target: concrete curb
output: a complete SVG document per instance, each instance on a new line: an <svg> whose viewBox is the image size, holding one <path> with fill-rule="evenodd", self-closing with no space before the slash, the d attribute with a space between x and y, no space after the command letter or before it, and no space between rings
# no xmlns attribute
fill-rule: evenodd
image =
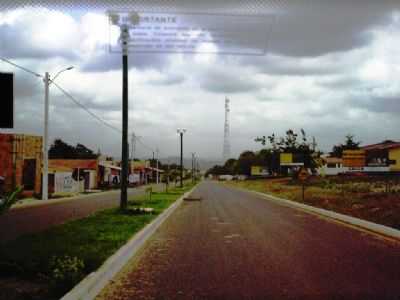
<svg viewBox="0 0 400 300"><path fill-rule="evenodd" d="M63 300L87 300L94 299L108 283L125 265L138 251L152 235L163 223L180 205L183 201L183 199L193 192L193 191L197 186L196 184L192 189L184 194L159 215L150 223L146 225L143 229L138 232L123 246L113 255L109 257L97 271L93 272L87 276L70 291L60 299Z"/></svg>
<svg viewBox="0 0 400 300"><path fill-rule="evenodd" d="M299 203L289 200L282 198L277 197L272 195L246 189L238 188L243 191L252 193L263 197L267 199L275 202L281 205L299 209L304 211L313 213L348 224L352 225L371 232L400 241L400 230L395 229L390 227L378 224L335 212L324 209L311 206Z"/></svg>

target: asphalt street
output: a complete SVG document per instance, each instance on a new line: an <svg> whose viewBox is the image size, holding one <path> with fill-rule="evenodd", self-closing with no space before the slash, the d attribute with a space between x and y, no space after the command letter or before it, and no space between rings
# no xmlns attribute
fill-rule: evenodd
<svg viewBox="0 0 400 300"><path fill-rule="evenodd" d="M205 181L195 190L194 195L203 197L201 201L184 202L170 217L154 235L144 248L103 291L98 298L103 299L358 299L400 299L400 243L311 214L281 205L250 193L233 189L214 182Z"/></svg>
<svg viewBox="0 0 400 300"><path fill-rule="evenodd" d="M120 196L120 191L109 191L111 192L96 193L71 199L66 199L62 201L56 201L48 200L48 204L44 205L22 207L10 210L0 217L0 243L13 239L23 234L37 232L41 231L55 225L63 223L69 220L77 219L85 217L94 212L100 210L119 206ZM132 188L128 189L128 196L144 194L145 187L143 186L138 188Z"/></svg>

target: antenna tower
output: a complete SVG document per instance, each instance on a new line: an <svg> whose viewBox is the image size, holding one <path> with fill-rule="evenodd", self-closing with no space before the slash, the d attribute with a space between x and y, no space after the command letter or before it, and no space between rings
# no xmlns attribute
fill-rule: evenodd
<svg viewBox="0 0 400 300"><path fill-rule="evenodd" d="M225 98L225 115L224 134L223 154L223 161L224 163L229 159L231 155L230 150L230 128L229 121L230 105L229 107L230 100L227 98Z"/></svg>

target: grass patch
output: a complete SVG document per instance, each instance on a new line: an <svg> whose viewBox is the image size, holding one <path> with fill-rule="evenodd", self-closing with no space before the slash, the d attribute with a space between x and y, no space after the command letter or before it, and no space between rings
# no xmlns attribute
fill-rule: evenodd
<svg viewBox="0 0 400 300"><path fill-rule="evenodd" d="M193 186L188 185L181 189L171 189L169 193L158 192L153 194L151 202L146 195L128 198L128 208L148 207L155 210L150 214L133 214L125 213L117 209L109 209L95 213L85 218L68 222L39 233L25 235L1 245L0 253L0 272L0 276L34 280L41 284L48 282L48 289L44 295L43 289L37 299L57 299L70 289L85 276L100 267L104 261L126 243L130 238Z"/></svg>
<svg viewBox="0 0 400 300"><path fill-rule="evenodd" d="M304 201L302 198L302 187L300 182L289 178L283 179L254 180L230 182L224 184L274 195L283 198L348 215L367 220L395 228L400 230L400 193L396 191L400 188L398 183L400 179L393 179L390 186L389 192L385 192L388 181L381 178L321 178L312 178L306 183L305 196Z"/></svg>

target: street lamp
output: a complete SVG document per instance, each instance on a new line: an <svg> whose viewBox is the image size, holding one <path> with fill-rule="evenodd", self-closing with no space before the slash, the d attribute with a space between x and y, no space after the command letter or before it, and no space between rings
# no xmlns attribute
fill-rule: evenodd
<svg viewBox="0 0 400 300"><path fill-rule="evenodd" d="M194 151L192 154L192 166L191 171L192 179L192 183L194 183L195 179L195 157L196 153Z"/></svg>
<svg viewBox="0 0 400 300"><path fill-rule="evenodd" d="M130 38L129 29L129 25L136 25L139 23L140 19L138 14L134 12L130 13L127 21L131 24L124 23L125 20L115 13L109 11L109 17L112 24L120 28L120 36L119 40L122 47L122 71L123 75L122 98L122 154L121 161L122 159L121 182L120 207L123 211L127 206L127 191L129 150L128 141L128 50L129 46L128 43Z"/></svg>
<svg viewBox="0 0 400 300"><path fill-rule="evenodd" d="M156 179L157 177L156 183L159 184L159 170L158 172L159 168L159 150L157 147L156 152L157 156L156 165Z"/></svg>
<svg viewBox="0 0 400 300"><path fill-rule="evenodd" d="M63 69L57 73L54 79L50 79L50 75L47 71L44 76L26 68L16 64L3 57L0 57L0 61L1 60L20 69L37 77L42 78L45 85L45 112L44 129L43 154L43 159L42 182L42 200L48 200L48 134L49 112L49 87L52 82L54 82L57 77L62 73L71 70L75 67L71 66Z"/></svg>
<svg viewBox="0 0 400 300"><path fill-rule="evenodd" d="M75 67L71 66L70 67L60 70L53 79L50 79L50 76L48 72L46 72L43 81L45 85L45 108L44 129L43 152L43 160L42 181L42 200L48 200L48 134L49 112L49 87L52 82L54 82L57 77L62 73L71 70Z"/></svg>
<svg viewBox="0 0 400 300"><path fill-rule="evenodd" d="M177 129L177 132L180 136L180 170L180 186L182 189L183 185L183 135L186 131L186 129Z"/></svg>

